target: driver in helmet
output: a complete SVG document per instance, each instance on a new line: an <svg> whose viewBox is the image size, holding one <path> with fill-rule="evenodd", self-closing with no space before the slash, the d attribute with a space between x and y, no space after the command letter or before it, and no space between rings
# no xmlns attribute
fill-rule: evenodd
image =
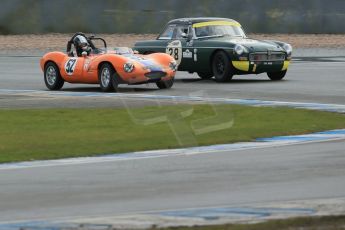
<svg viewBox="0 0 345 230"><path fill-rule="evenodd" d="M90 45L85 37L81 35L77 35L73 40L73 43L76 49L77 55L78 57L82 56L82 53L85 52L89 55L91 51L91 49Z"/></svg>
<svg viewBox="0 0 345 230"><path fill-rule="evenodd" d="M68 49L68 54L69 56L73 56L73 52L71 48L72 43L73 44L76 50L78 58L79 57L81 57L83 52L86 52L88 56L91 52L92 48L87 39L84 35L80 33L81 34L77 34L71 38L72 39L68 42L67 51Z"/></svg>

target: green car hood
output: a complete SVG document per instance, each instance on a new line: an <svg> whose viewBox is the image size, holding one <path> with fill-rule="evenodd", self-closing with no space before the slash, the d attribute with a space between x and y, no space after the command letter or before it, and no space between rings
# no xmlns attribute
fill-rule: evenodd
<svg viewBox="0 0 345 230"><path fill-rule="evenodd" d="M207 39L207 41L211 43L222 44L222 46L233 47L237 45L242 45L247 48L249 52L265 52L270 51L285 52L285 50L275 42L273 41L268 41L258 40L247 38L236 38L223 37L219 38L215 38Z"/></svg>

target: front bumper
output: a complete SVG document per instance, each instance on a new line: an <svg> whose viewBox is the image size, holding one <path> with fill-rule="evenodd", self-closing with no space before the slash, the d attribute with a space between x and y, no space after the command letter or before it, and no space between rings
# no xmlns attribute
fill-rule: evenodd
<svg viewBox="0 0 345 230"><path fill-rule="evenodd" d="M232 61L232 65L239 73L246 74L254 73L257 74L267 72L278 72L283 71L288 69L290 62L290 61L285 60L287 61L267 61L263 62L247 61Z"/></svg>
<svg viewBox="0 0 345 230"><path fill-rule="evenodd" d="M156 82L161 80L165 81L171 79L175 77L176 72L168 68L157 71L145 70L137 68L133 72L129 73L125 73L123 70L122 72L118 71L122 81L121 80L122 83L133 84L140 84L152 82Z"/></svg>

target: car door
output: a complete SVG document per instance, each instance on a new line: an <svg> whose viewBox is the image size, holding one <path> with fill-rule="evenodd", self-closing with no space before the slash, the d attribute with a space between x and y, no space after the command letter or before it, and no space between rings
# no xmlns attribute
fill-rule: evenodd
<svg viewBox="0 0 345 230"><path fill-rule="evenodd" d="M191 27L188 25L181 25L176 28L176 30L175 39L179 40L181 43L182 49L181 60L179 68L179 70L193 72L195 64L197 60L196 50L194 49L193 36Z"/></svg>
<svg viewBox="0 0 345 230"><path fill-rule="evenodd" d="M188 37L191 38L192 36L191 32L193 32L188 24L178 24L180 25L175 25L173 31L171 38L168 43L167 43L165 52L174 58L179 66L179 70L186 71L193 71L193 67L195 62L193 43L191 39L188 39Z"/></svg>
<svg viewBox="0 0 345 230"><path fill-rule="evenodd" d="M85 58L89 58L87 57L69 57L65 58L63 63L61 67L62 69L60 70L62 75L66 81L73 83L81 83L85 82L84 75L84 66Z"/></svg>
<svg viewBox="0 0 345 230"><path fill-rule="evenodd" d="M191 71L189 72L211 72L211 62L210 64L211 59L210 59L212 54L216 48L212 47L214 45L210 45L205 39L198 40L200 39L193 39L189 42L190 46L190 47L193 51L193 65L190 65Z"/></svg>

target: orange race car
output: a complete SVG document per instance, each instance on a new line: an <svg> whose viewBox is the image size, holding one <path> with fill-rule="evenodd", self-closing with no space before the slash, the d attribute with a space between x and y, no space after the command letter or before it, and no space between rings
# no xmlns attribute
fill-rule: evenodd
<svg viewBox="0 0 345 230"><path fill-rule="evenodd" d="M67 54L60 52L50 52L44 55L39 64L44 72L44 80L48 89L53 90L57 90L61 89L65 82L74 83L100 84L101 90L105 92L117 90L119 84L139 84L153 82L161 89L171 88L173 84L176 71L178 67L175 60L167 54L163 53L157 53L146 55L141 55L137 54L130 48L124 47L108 49L105 40L101 38L97 38L93 36L87 37L82 33L76 33L67 44ZM96 39L104 44L104 48L98 48L94 45Z"/></svg>

